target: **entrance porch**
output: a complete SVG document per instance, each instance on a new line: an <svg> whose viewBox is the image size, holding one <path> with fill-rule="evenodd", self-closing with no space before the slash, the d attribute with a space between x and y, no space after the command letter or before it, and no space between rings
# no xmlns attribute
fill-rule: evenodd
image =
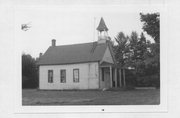
<svg viewBox="0 0 180 118"><path fill-rule="evenodd" d="M104 64L104 63L100 65L100 70L99 68L100 72L99 71L100 75L99 73L100 77L100 84L99 82L100 89L104 89L115 88L126 86L125 77L125 70L123 69L118 68L114 65L112 64L106 64L108 63Z"/></svg>

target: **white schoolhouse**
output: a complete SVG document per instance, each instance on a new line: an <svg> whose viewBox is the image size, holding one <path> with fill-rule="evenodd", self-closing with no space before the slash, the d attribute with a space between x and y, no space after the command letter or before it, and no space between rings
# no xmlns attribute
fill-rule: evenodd
<svg viewBox="0 0 180 118"><path fill-rule="evenodd" d="M56 40L54 39L52 40L52 44L47 50L40 58L38 63L39 67L39 89L48 90L53 90L76 89L102 89L106 88L106 89L114 87L118 87L121 86L121 71L117 68L112 48L108 34L108 29L102 17L99 24L97 28L98 34L98 41L94 42L79 44L68 45L58 46L56 44Z"/></svg>

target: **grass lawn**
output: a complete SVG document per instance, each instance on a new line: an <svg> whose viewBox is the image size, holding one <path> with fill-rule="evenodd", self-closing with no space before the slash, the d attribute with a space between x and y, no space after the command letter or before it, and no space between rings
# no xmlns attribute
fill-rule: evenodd
<svg viewBox="0 0 180 118"><path fill-rule="evenodd" d="M22 105L156 105L160 104L160 91L159 89L145 90L129 90L121 91L123 90L109 91L91 90L71 91L47 91L32 89L23 89L22 92Z"/></svg>

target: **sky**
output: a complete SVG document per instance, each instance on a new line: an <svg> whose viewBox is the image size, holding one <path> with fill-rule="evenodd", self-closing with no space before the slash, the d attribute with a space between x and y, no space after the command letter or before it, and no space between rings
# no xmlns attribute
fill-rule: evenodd
<svg viewBox="0 0 180 118"><path fill-rule="evenodd" d="M34 57L38 57L40 52L45 53L45 52L51 44L51 39L56 39L56 45L62 45L82 43L97 41L97 31L96 29L99 23L101 17L103 17L106 24L109 30L108 33L110 37L114 40L118 32L123 32L127 35L130 35L132 31L136 31L139 35L142 31L142 22L140 22L140 17L139 13L142 11L133 10L129 11L125 11L120 8L110 7L76 7L66 6L64 7L25 7L19 8L15 10L15 38L21 47L22 53L30 54ZM21 30L21 25L27 23L32 27L25 31ZM147 39L154 41L149 37L145 32Z"/></svg>

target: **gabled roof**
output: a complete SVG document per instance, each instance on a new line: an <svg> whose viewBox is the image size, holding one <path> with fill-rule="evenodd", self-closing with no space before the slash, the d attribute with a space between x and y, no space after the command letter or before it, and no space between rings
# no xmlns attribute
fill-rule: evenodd
<svg viewBox="0 0 180 118"><path fill-rule="evenodd" d="M108 31L108 29L105 23L103 18L101 16L101 19L98 27L97 28L98 31Z"/></svg>
<svg viewBox="0 0 180 118"><path fill-rule="evenodd" d="M78 63L89 62L93 62L100 61L102 59L106 49L108 45L108 43L104 43L98 44L98 42L90 42L92 43L75 44L71 45L57 46L50 46L45 53L40 59L38 63L38 65L52 65L69 64Z"/></svg>

